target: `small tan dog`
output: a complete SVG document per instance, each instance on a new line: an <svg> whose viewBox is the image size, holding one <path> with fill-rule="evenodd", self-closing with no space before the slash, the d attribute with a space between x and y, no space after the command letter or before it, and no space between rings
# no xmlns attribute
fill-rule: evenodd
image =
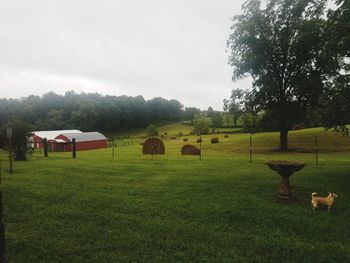
<svg viewBox="0 0 350 263"><path fill-rule="evenodd" d="M311 202L313 206L313 209L314 211L316 207L317 209L318 204L322 204L327 206L328 207L328 211L330 211L330 209L332 206L334 202L334 199L338 197L335 193L328 192L329 195L326 197L316 197L317 193L313 192L311 196L312 197Z"/></svg>

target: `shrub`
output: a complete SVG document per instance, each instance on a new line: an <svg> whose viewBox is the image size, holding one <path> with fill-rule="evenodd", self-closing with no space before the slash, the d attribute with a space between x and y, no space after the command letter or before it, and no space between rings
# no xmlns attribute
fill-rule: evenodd
<svg viewBox="0 0 350 263"><path fill-rule="evenodd" d="M183 141L186 142L188 141L188 138L183 138Z"/></svg>
<svg viewBox="0 0 350 263"><path fill-rule="evenodd" d="M203 114L196 114L194 120L194 129L193 133L196 134L205 134L209 133L209 128L210 120Z"/></svg>
<svg viewBox="0 0 350 263"><path fill-rule="evenodd" d="M240 116L240 120L242 124L243 127L243 131L246 132L253 134L259 131L262 117L262 115L249 113L247 113L249 112L245 113Z"/></svg>
<svg viewBox="0 0 350 263"><path fill-rule="evenodd" d="M156 129L155 125L152 124L148 126L147 129L146 134L147 132L147 136L158 136L159 134L158 130Z"/></svg>

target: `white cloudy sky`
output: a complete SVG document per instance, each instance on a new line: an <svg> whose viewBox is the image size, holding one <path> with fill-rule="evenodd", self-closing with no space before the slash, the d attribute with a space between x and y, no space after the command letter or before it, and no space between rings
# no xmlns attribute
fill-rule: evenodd
<svg viewBox="0 0 350 263"><path fill-rule="evenodd" d="M62 0L0 1L0 97L17 98L32 94L39 95L51 91L61 94L68 90L79 92L94 92L113 95L143 95L147 100L156 96L177 99L186 106L193 106L205 109L210 106L218 110L222 110L222 100L228 97L233 87L250 87L250 81L246 80L236 83L231 82L231 69L227 64L226 42L230 33L231 17L240 12L240 8L244 0Z"/></svg>

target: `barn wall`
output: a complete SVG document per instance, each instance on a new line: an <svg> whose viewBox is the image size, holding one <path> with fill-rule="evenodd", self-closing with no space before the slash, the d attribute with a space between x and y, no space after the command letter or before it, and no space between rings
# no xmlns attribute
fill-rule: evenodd
<svg viewBox="0 0 350 263"><path fill-rule="evenodd" d="M71 151L71 146L68 142L67 144L63 143L53 143L52 145L54 153L55 152L66 152Z"/></svg>
<svg viewBox="0 0 350 263"><path fill-rule="evenodd" d="M70 141L67 137L63 135L58 135L60 136L55 137L55 139L61 139L65 141L66 142L70 142Z"/></svg>
<svg viewBox="0 0 350 263"><path fill-rule="evenodd" d="M98 141L93 141L77 142L77 151L88 150L104 148L108 148L108 144L107 140L96 140ZM63 151L70 152L72 151L72 147L71 143L69 139L63 135L60 135L55 138L57 139L61 139L67 142L67 144L59 143L54 143L53 144L51 140L48 141L49 150L51 151L58 152ZM34 134L33 139L34 147L37 148L43 148L42 138L35 135Z"/></svg>
<svg viewBox="0 0 350 263"><path fill-rule="evenodd" d="M41 143L42 139L42 138L35 135L31 136L33 137L34 148L43 148L43 144Z"/></svg>
<svg viewBox="0 0 350 263"><path fill-rule="evenodd" d="M34 148L44 148L44 144L42 142L43 138L40 137L36 135L33 135L32 138L33 138ZM49 144L53 142L53 140L49 140L47 141Z"/></svg>
<svg viewBox="0 0 350 263"><path fill-rule="evenodd" d="M88 150L104 148L107 148L107 140L98 140L94 141L90 141L78 142L76 143L77 147L77 151ZM60 135L55 138L57 139L61 139L67 142L70 142L70 140L66 137L64 135ZM72 151L72 145L70 144L66 144L65 147L65 151L67 152ZM58 150L58 147L57 148Z"/></svg>
<svg viewBox="0 0 350 263"><path fill-rule="evenodd" d="M91 141L81 142L77 142L77 151L85 150L98 149L103 148L107 148L107 140L100 140L96 141Z"/></svg>

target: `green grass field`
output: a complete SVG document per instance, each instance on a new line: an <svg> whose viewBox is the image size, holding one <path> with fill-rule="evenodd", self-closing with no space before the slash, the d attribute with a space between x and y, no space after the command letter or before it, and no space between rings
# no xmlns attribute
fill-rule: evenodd
<svg viewBox="0 0 350 263"><path fill-rule="evenodd" d="M183 140L165 140L166 152L165 156L143 156L137 139L133 144L116 146L116 157L112 159L112 149L78 152L77 159L72 159L70 153L51 153L47 159L37 152L29 161L14 163L15 173L10 177L4 152L0 154L2 160L2 189L3 193L8 257L10 262L280 262L350 262L350 180L349 175L350 137L319 129L310 129L301 131L291 132L289 137L291 152L282 154L277 151L278 133L262 133L253 136L253 163L249 164L249 134L230 134L228 139L219 134L220 144L210 145L211 135L203 136L203 161L196 157L179 155ZM291 204L280 203L276 198L276 188L280 178L276 173L268 169L264 162L273 159L307 161L308 166L290 178L297 201ZM329 190L339 195L330 214L326 209L311 210L310 194L315 191L324 196ZM315 134L318 136L320 148L320 166L315 166L314 145ZM166 131L170 134L183 127L166 127L162 132ZM190 143L195 143L196 136L188 136Z"/></svg>

